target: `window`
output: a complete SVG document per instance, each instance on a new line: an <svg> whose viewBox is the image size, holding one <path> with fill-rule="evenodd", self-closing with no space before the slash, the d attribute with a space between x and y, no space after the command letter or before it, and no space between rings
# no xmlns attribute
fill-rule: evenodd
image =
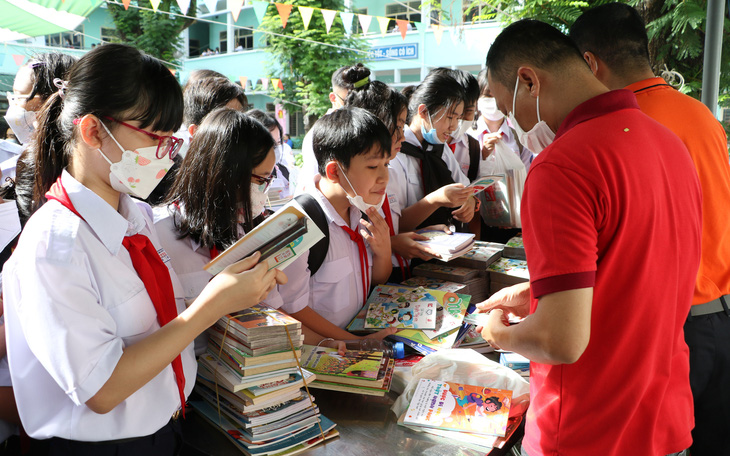
<svg viewBox="0 0 730 456"><path fill-rule="evenodd" d="M397 28L395 21L395 19L404 20L411 22L421 22L421 13L420 9L421 5L421 0L414 0L412 1L406 1L398 3L386 5L386 12L385 16L394 19L389 24L388 30L391 31Z"/></svg>
<svg viewBox="0 0 730 456"><path fill-rule="evenodd" d="M100 37L102 42L119 42L117 31L115 28L111 28L101 27L101 35Z"/></svg>
<svg viewBox="0 0 730 456"><path fill-rule="evenodd" d="M252 30L239 28L235 30L235 39L236 47L233 49L239 51L245 50L249 50L254 48L254 38Z"/></svg>
<svg viewBox="0 0 730 456"><path fill-rule="evenodd" d="M221 31L219 35L219 53L226 53L227 51L227 31ZM212 49L213 52L216 49Z"/></svg>
<svg viewBox="0 0 730 456"><path fill-rule="evenodd" d="M480 2L470 2L467 0L463 0L463 23L477 23L489 21L495 19L496 10L487 5L485 5Z"/></svg>
<svg viewBox="0 0 730 456"><path fill-rule="evenodd" d="M356 15L353 17L353 21L352 30L353 34L364 34L359 19L357 15L361 14L368 15L368 7L365 8L356 8L351 11Z"/></svg>
<svg viewBox="0 0 730 456"><path fill-rule="evenodd" d="M723 110L723 117L722 121L726 123L730 122L730 109L726 108L724 109Z"/></svg>
<svg viewBox="0 0 730 456"><path fill-rule="evenodd" d="M201 53L200 45L200 41L196 39L189 39L189 54L187 54L191 57L199 56Z"/></svg>
<svg viewBox="0 0 730 456"><path fill-rule="evenodd" d="M84 47L83 25L81 25L74 31L68 31L50 35L46 35L45 39L46 41L46 45L52 47L59 47L79 49L83 49Z"/></svg>
<svg viewBox="0 0 730 456"><path fill-rule="evenodd" d="M303 114L301 110L295 111L289 111L289 133L290 137L302 136L305 134L303 118Z"/></svg>

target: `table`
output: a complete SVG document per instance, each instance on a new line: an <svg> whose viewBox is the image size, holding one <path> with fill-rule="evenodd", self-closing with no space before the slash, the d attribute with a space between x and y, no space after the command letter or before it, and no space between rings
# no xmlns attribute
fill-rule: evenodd
<svg viewBox="0 0 730 456"><path fill-rule="evenodd" d="M308 456L399 456L421 455L426 456L482 456L484 453L462 446L458 442L445 440L428 434L416 432L396 424L397 417L389 410L399 395L392 392L383 397L375 397L315 389L310 389L322 413L336 423L340 436L301 453ZM190 413L182 425L186 443L181 456L239 456L243 454L217 430L195 413ZM512 445L522 437L524 431L522 427L515 432L508 446ZM509 448L494 450L489 456L510 455Z"/></svg>

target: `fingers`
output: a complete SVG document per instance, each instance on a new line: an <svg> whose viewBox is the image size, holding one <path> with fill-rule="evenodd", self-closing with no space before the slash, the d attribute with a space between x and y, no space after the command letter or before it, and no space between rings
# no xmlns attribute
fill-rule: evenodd
<svg viewBox="0 0 730 456"><path fill-rule="evenodd" d="M227 267L228 272L236 274L246 271L254 267L258 263L260 256L260 252L257 251L253 254Z"/></svg>
<svg viewBox="0 0 730 456"><path fill-rule="evenodd" d="M288 278L285 273L276 269L274 269L276 272L276 279L275 279L277 284L282 285L286 284L288 282Z"/></svg>
<svg viewBox="0 0 730 456"><path fill-rule="evenodd" d="M417 256L423 260L427 260L431 258L440 258L441 256L428 247L420 244L418 244L418 252Z"/></svg>
<svg viewBox="0 0 730 456"><path fill-rule="evenodd" d="M335 341L337 345L338 354L344 356L346 352L346 345L344 341L336 340L338 341Z"/></svg>

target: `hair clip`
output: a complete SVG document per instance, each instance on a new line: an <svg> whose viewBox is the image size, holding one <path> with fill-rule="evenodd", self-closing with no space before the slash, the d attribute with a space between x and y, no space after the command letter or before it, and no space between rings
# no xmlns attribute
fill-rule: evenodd
<svg viewBox="0 0 730 456"><path fill-rule="evenodd" d="M370 81L368 76L367 76L362 79L354 83L353 86L354 88L358 88L363 86L369 83Z"/></svg>
<svg viewBox="0 0 730 456"><path fill-rule="evenodd" d="M38 61L31 63L27 66L32 69L43 66L46 66L46 63L42 61Z"/></svg>
<svg viewBox="0 0 730 456"><path fill-rule="evenodd" d="M79 125L80 124L82 119L80 118L77 118L73 119L72 123L75 125Z"/></svg>
<svg viewBox="0 0 730 456"><path fill-rule="evenodd" d="M65 93L67 89L68 85L68 82L59 78L55 78L53 81L55 87L59 88L58 92L62 99L65 98Z"/></svg>

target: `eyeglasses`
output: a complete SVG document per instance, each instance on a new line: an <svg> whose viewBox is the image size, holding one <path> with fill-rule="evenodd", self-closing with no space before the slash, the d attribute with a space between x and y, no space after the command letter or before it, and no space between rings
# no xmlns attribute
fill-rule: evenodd
<svg viewBox="0 0 730 456"><path fill-rule="evenodd" d="M184 141L183 139L172 136L162 136L154 134L108 116L104 116L105 119L118 123L124 126L142 133L157 141L158 141L156 156L158 159L162 159L169 154L171 160L176 157Z"/></svg>
<svg viewBox="0 0 730 456"><path fill-rule="evenodd" d="M258 185L264 185L264 188L261 190L262 192L267 190L273 180L276 179L277 175L276 167L274 167L271 174L267 177L263 177L253 173L251 176L258 181Z"/></svg>

